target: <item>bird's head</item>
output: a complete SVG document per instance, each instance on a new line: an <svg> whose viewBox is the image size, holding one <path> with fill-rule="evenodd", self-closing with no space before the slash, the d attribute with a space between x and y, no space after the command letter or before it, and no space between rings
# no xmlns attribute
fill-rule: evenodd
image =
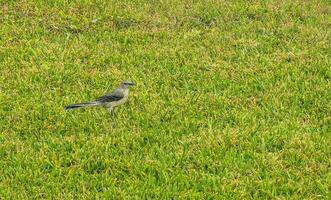
<svg viewBox="0 0 331 200"><path fill-rule="evenodd" d="M136 85L131 81L127 80L125 81L124 81L120 84L123 86L127 88L131 86L132 86Z"/></svg>

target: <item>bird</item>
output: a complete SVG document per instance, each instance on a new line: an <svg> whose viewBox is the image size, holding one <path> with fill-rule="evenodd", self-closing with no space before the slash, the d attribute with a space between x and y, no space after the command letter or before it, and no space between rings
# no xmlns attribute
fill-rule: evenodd
<svg viewBox="0 0 331 200"><path fill-rule="evenodd" d="M131 81L127 80L126 81L122 81L120 85L114 90L110 93L106 93L105 95L100 97L95 100L90 102L86 102L75 104L69 105L64 107L65 110L69 110L86 107L99 106L104 106L109 112L111 114L114 108L127 102L129 93L129 87L134 85L136 84Z"/></svg>

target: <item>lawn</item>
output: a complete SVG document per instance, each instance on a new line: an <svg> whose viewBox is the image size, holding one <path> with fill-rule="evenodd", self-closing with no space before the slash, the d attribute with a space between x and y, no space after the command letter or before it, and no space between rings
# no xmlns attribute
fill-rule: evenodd
<svg viewBox="0 0 331 200"><path fill-rule="evenodd" d="M331 2L326 0L225 1L196 1L188 0L158 1L154 0L110 1L87 0L79 1L3 0L0 4L0 199L331 199ZM118 108L111 117L104 108L90 108L64 111L66 105L95 99L118 85L123 80L133 80L137 85L131 89L129 102Z"/></svg>

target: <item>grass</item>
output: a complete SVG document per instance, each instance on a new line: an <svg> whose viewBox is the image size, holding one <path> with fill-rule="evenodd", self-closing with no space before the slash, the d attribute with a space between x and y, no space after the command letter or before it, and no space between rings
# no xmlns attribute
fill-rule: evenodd
<svg viewBox="0 0 331 200"><path fill-rule="evenodd" d="M292 1L288 0L266 1L131 1L40 1L36 0L12 1L1 1L0 49L0 199L232 199L330 199L331 181L331 81L331 43L330 39L331 15L331 5L329 1ZM129 102L116 110L116 115L110 118L106 110L99 108L82 109L67 112L62 108L68 104L92 100L125 79L130 79L137 83L130 95Z"/></svg>

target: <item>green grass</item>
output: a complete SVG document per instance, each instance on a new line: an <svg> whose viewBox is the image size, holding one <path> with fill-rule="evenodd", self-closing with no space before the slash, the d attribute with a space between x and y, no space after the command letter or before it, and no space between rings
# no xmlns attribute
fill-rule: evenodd
<svg viewBox="0 0 331 200"><path fill-rule="evenodd" d="M14 1L0 1L1 17L0 40L0 199L172 199L331 199L331 60L331 1L301 1L297 0L255 1L145 1L141 0L129 1L40 1L36 0ZM137 83L130 94L129 103L116 109L116 115L111 118L103 108L80 109L67 112L62 108L66 105L94 99L125 79L130 79Z"/></svg>

